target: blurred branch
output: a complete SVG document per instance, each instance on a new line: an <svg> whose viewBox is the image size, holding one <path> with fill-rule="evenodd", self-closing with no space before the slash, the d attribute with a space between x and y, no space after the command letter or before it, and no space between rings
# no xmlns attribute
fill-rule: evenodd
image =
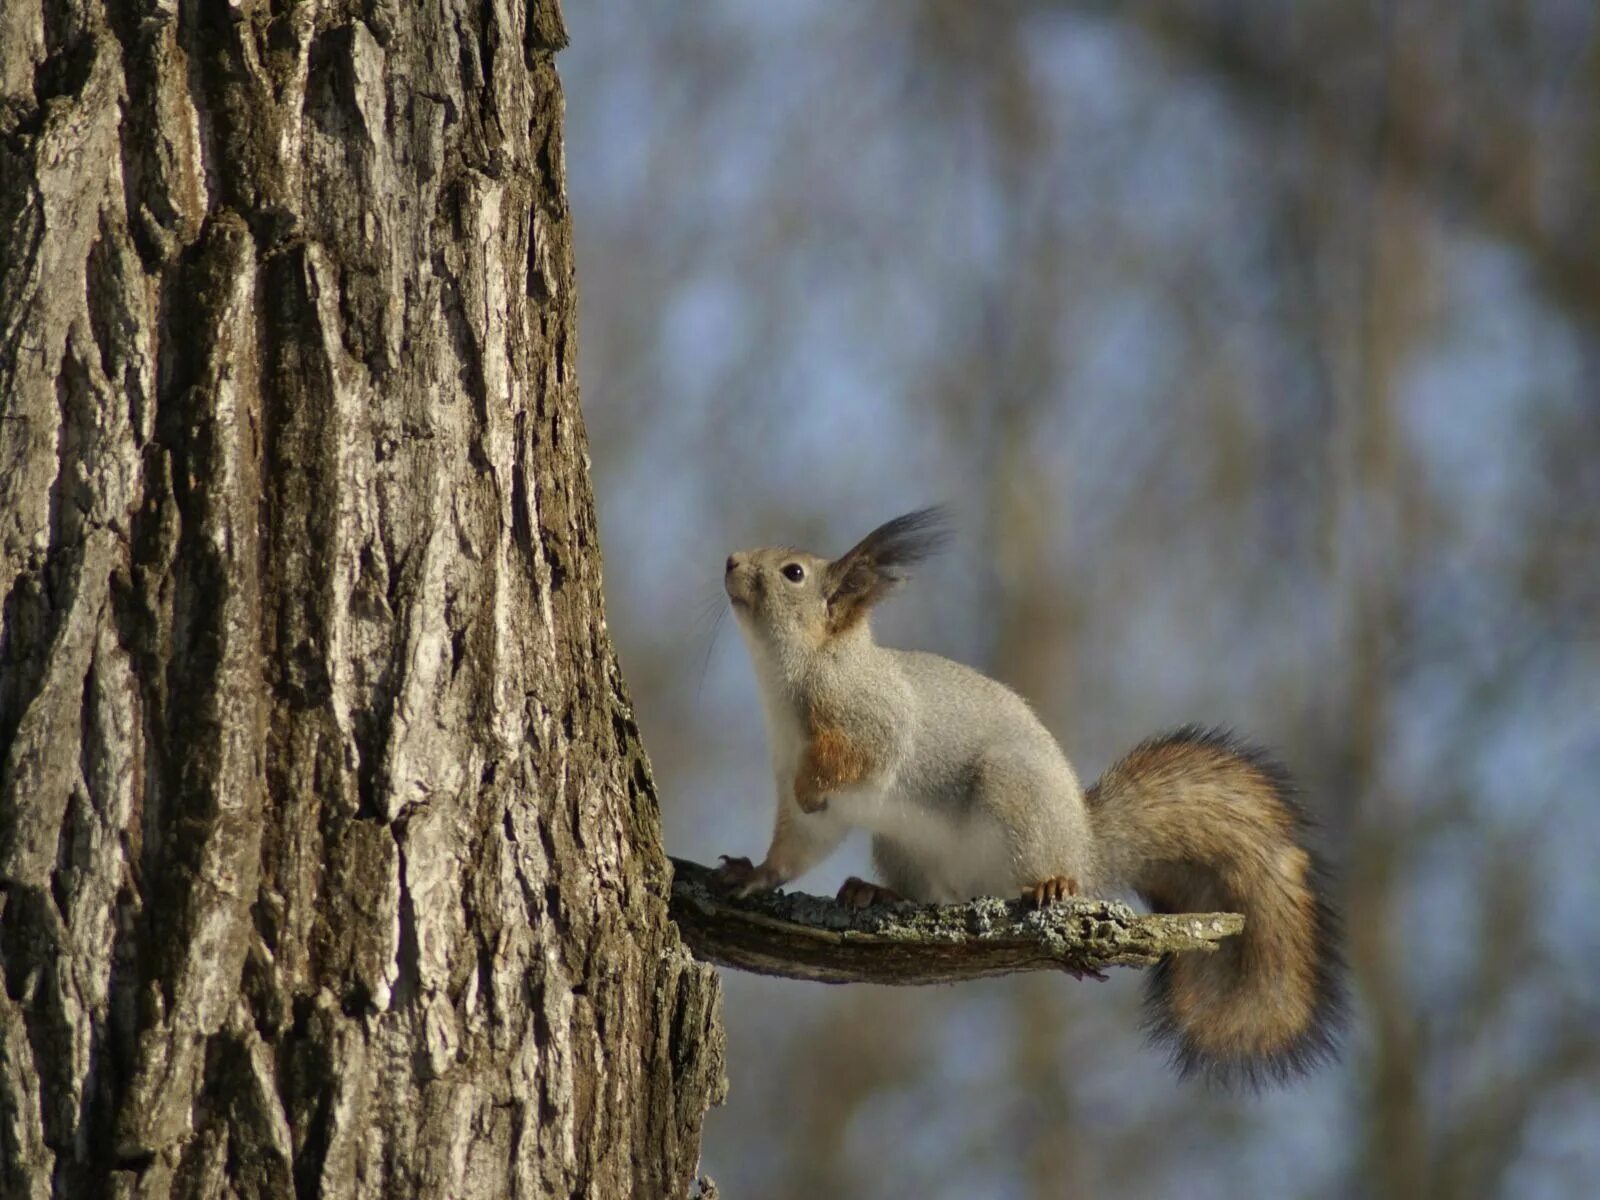
<svg viewBox="0 0 1600 1200"><path fill-rule="evenodd" d="M1551 229L1541 218L1533 189L1527 186L1531 133L1510 124L1486 130L1478 120L1470 137L1452 131L1438 110L1443 101L1418 87L1404 104L1386 103L1381 112L1382 134L1389 144L1388 163L1399 182L1460 212L1487 235L1501 239L1520 251L1546 295L1580 321L1600 327L1600 275L1579 231ZM1274 117L1287 119L1362 170L1369 161L1376 128L1363 116L1353 116L1347 98L1321 88L1318 65L1265 40L1248 22L1199 13L1191 7L1160 4L1113 10L1098 1L1084 6L1093 11L1118 11L1165 52L1218 80L1237 98Z"/></svg>
<svg viewBox="0 0 1600 1200"><path fill-rule="evenodd" d="M1479 1089L1470 1099L1465 1115L1447 1133L1438 1154L1442 1180L1450 1183L1442 1195L1467 1199L1517 1194L1509 1185L1519 1162L1518 1150L1525 1142L1530 1128L1547 1106L1562 1104L1564 1088L1593 1079L1600 1066L1600 1049L1586 1026L1577 1025L1514 1077L1499 1079L1491 1086Z"/></svg>
<svg viewBox="0 0 1600 1200"><path fill-rule="evenodd" d="M1151 966L1171 952L1216 950L1218 941L1243 929L1244 917L1234 914L1139 915L1119 901L1075 900L1040 909L992 897L946 906L904 904L855 910L818 896L777 892L735 900L717 884L709 867L675 858L671 914L692 951L704 960L761 974L826 983L933 984L1049 968L1084 975L1108 966Z"/></svg>

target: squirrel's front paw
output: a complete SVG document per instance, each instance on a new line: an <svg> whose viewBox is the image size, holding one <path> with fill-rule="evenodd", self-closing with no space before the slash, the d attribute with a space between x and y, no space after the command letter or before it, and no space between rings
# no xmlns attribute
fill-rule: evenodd
<svg viewBox="0 0 1600 1200"><path fill-rule="evenodd" d="M783 881L774 870L764 864L754 866L748 858L722 855L720 865L714 872L714 876L719 884L731 890L735 896L742 898L757 892L769 891L777 887Z"/></svg>

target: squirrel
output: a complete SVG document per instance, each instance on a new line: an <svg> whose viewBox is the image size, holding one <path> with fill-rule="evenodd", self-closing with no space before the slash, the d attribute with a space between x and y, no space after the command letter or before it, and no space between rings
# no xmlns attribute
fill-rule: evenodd
<svg viewBox="0 0 1600 1200"><path fill-rule="evenodd" d="M783 547L736 552L726 559L724 586L756 671L778 791L775 830L763 862L724 855L717 877L739 895L775 889L824 860L854 827L868 830L882 885L850 877L837 895L844 904L960 902L983 895L1012 895L1039 906L1073 895L1131 889L1155 912L1239 911L1245 930L1212 953L1168 956L1149 976L1147 1026L1182 1074L1200 1073L1221 1084L1285 1081L1333 1056L1342 1016L1342 973L1337 924L1288 774L1272 758L1220 731L1189 726L1138 745L1085 790L1056 740L1017 693L973 669L934 654L880 647L869 628L872 608L949 539L943 510L931 507L890 520L835 560Z"/></svg>

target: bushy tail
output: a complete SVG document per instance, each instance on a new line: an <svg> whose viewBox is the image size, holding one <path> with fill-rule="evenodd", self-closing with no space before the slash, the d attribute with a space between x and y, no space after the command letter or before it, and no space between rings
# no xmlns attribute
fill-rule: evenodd
<svg viewBox="0 0 1600 1200"><path fill-rule="evenodd" d="M1087 794L1107 882L1133 888L1158 912L1234 911L1246 916L1243 934L1224 940L1217 952L1171 955L1152 972L1148 990L1149 1024L1157 1040L1169 1043L1182 1073L1203 1073L1220 1082L1256 1084L1295 1076L1332 1057L1342 1018L1342 972L1337 923L1327 901L1321 869L1305 842L1306 819L1293 801L1289 775L1271 759L1222 732L1190 727L1143 742L1108 770Z"/></svg>

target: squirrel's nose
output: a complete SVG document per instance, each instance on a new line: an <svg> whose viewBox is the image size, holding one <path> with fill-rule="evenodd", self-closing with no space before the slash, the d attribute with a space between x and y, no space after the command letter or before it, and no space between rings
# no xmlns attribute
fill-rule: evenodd
<svg viewBox="0 0 1600 1200"><path fill-rule="evenodd" d="M730 573L734 570L737 564L737 554L731 554L726 558L725 569L725 574Z"/></svg>

